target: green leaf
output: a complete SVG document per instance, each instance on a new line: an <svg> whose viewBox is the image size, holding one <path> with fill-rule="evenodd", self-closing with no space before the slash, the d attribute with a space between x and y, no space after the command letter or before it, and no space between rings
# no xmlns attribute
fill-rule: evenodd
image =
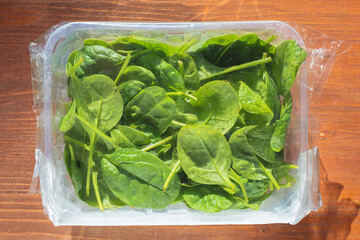
<svg viewBox="0 0 360 240"><path fill-rule="evenodd" d="M102 46L108 48L112 50L114 50L112 46L110 44L103 40L99 39L85 39L83 43L84 43L84 46L93 46L97 45L98 46Z"/></svg>
<svg viewBox="0 0 360 240"><path fill-rule="evenodd" d="M215 63L218 58L219 58L225 47L233 42L237 39L239 38L239 36L235 34L227 34L229 35L224 35L212 38L206 41L201 48L197 50L197 52L202 54L206 59L212 63Z"/></svg>
<svg viewBox="0 0 360 240"><path fill-rule="evenodd" d="M194 95L197 99L197 101L191 100L191 104L194 106L198 113L199 123L203 123L212 126L224 134L230 130L237 120L240 107L239 99L235 91L231 86L231 85L223 81L213 81L206 84L199 89Z"/></svg>
<svg viewBox="0 0 360 240"><path fill-rule="evenodd" d="M157 86L153 86L144 89L131 100L127 105L125 109L125 123L132 125L136 125L142 123L149 124L162 133L167 129L173 119L175 115L176 108L176 104L171 98L167 96L165 90Z"/></svg>
<svg viewBox="0 0 360 240"><path fill-rule="evenodd" d="M153 73L145 68L139 66L133 65L131 65L126 68L121 78L121 82L124 82L132 80L136 80L142 82L146 85L149 86L154 84L156 80L156 79Z"/></svg>
<svg viewBox="0 0 360 240"><path fill-rule="evenodd" d="M247 134L247 139L249 144L257 155L266 161L272 163L278 163L283 161L272 149L270 145L271 138L273 134L275 127L274 125L268 125L266 126L259 126L250 130Z"/></svg>
<svg viewBox="0 0 360 240"><path fill-rule="evenodd" d="M177 53L173 55L172 55L170 59L169 58L169 63L178 71L183 78L184 80L186 89L191 91L193 90L197 90L200 86L200 82L198 74L197 67L192 57L184 53Z"/></svg>
<svg viewBox="0 0 360 240"><path fill-rule="evenodd" d="M143 146L151 143L151 139L142 132L130 127L121 125L117 125L117 126L113 128L110 132L111 136L114 140L116 144L122 148L135 148Z"/></svg>
<svg viewBox="0 0 360 240"><path fill-rule="evenodd" d="M286 132L291 120L292 104L292 98L290 92L284 101L279 121L276 123L276 127L272 136L270 144L271 144L271 148L276 152L278 152L282 150L284 146L286 136Z"/></svg>
<svg viewBox="0 0 360 240"><path fill-rule="evenodd" d="M172 46L154 39L147 38L141 37L132 37L128 39L129 44L130 43L134 43L142 46L148 49L152 50L153 53L163 58L164 57L169 57L173 55L176 51L176 47Z"/></svg>
<svg viewBox="0 0 360 240"><path fill-rule="evenodd" d="M116 88L113 80L106 76L102 75L93 75L84 79L81 84L77 96L77 110L79 115L85 119L94 126L98 125L98 129L105 132L113 128L119 121L122 115L123 109L123 101L120 94L115 90ZM99 117L99 121L97 123L97 115L101 109L101 112Z"/></svg>
<svg viewBox="0 0 360 240"><path fill-rule="evenodd" d="M59 123L59 130L62 132L66 132L68 131L75 125L76 121L75 113L76 105L76 100L74 100L70 108L66 114L61 119Z"/></svg>
<svg viewBox="0 0 360 240"><path fill-rule="evenodd" d="M234 189L235 187L233 183L229 180L228 173L231 163L231 159L232 157L230 147L222 133L211 126L203 125L198 125L194 126L191 125L181 128L178 134L177 144L178 158L180 159L181 165L189 178L199 183L212 185L217 184Z"/></svg>
<svg viewBox="0 0 360 240"><path fill-rule="evenodd" d="M125 57L117 53L113 50L106 47L97 45L91 46L85 46L77 52L75 59L75 63L78 59L83 58L84 62L80 66L80 67L76 69L76 75L81 79L87 76L100 73L102 71L107 69L111 69L115 67L125 60Z"/></svg>
<svg viewBox="0 0 360 240"><path fill-rule="evenodd" d="M238 92L241 106L243 111L244 111L251 114L250 116L245 113L246 119L250 119L253 121L250 123L249 121L246 123L251 124L264 124L269 123L272 119L274 115L273 113L267 105L261 98L258 94L251 90L245 83L241 82L239 87L239 91ZM255 115L257 116L252 116Z"/></svg>
<svg viewBox="0 0 360 240"><path fill-rule="evenodd" d="M137 64L149 70L153 73L156 78L157 85L158 85L163 88L167 91L174 91L169 87L172 87L180 91L186 92L185 91L185 84L183 79L179 73L174 67L159 57L155 55L146 55L141 57L137 60Z"/></svg>
<svg viewBox="0 0 360 240"><path fill-rule="evenodd" d="M279 92L282 96L286 96L290 90L292 86L295 81L299 67L305 59L307 54L297 43L296 41L292 40L288 40L283 42L277 47L271 67L272 72Z"/></svg>
<svg viewBox="0 0 360 240"><path fill-rule="evenodd" d="M190 187L185 187L183 191L183 198L185 202L190 208L202 211L204 212L213 213L230 208L233 203L233 199L231 195L219 187L217 186L212 186L200 185L188 188Z"/></svg>
<svg viewBox="0 0 360 240"><path fill-rule="evenodd" d="M166 191L163 193L163 186L166 178L169 174L171 170L164 162L151 154L134 149L120 149L101 161L103 175L106 182L112 193L128 205L135 207L150 208L159 209L164 208L173 202L179 194L180 188L180 183L179 178L175 175L171 180Z"/></svg>
<svg viewBox="0 0 360 240"><path fill-rule="evenodd" d="M232 168L239 174L249 179L254 180L262 180L268 178L261 167L258 159L252 148L249 144L247 140L246 135L250 130L257 126L248 126L243 128L242 128L233 133L229 140L229 144L232 152L233 157L232 162Z"/></svg>
<svg viewBox="0 0 360 240"><path fill-rule="evenodd" d="M135 80L129 80L131 81L127 81L119 85L118 89L123 99L124 103L125 104L126 104L132 99L142 90L147 86L142 82Z"/></svg>

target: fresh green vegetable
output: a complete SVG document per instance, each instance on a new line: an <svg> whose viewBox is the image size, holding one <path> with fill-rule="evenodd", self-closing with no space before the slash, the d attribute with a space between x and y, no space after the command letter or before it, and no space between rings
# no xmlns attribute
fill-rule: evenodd
<svg viewBox="0 0 360 240"><path fill-rule="evenodd" d="M288 40L281 43L276 49L273 62L271 65L271 69L279 92L282 96L286 96L290 90L296 78L298 69L299 69L301 64L305 60L307 53L303 50L300 47L294 40Z"/></svg>
<svg viewBox="0 0 360 240"><path fill-rule="evenodd" d="M229 34L199 41L193 39L173 46L165 42L138 36L121 36L109 42L99 39L84 39L84 46L70 54L66 66L68 93L71 100L66 106L66 112L59 122L59 130L65 134L64 162L74 187L75 194L90 206L103 210L127 205L132 207L162 209L172 204L183 202L192 209L213 213L228 209L259 209L261 203L275 191L293 186L296 182L289 174L298 167L284 162L284 146L286 142L286 133L291 120L292 101L290 90L295 80L297 72L307 54L292 40L284 41L277 47L271 44L276 35L264 40L253 34Z"/></svg>
<svg viewBox="0 0 360 240"><path fill-rule="evenodd" d="M231 163L231 151L229 145L221 132L210 126L204 125L196 125L194 126L190 125L184 127L179 130L177 147L178 155L182 167L190 179L202 184L221 185L233 190L235 189L235 185L229 179L227 171L229 170Z"/></svg>
<svg viewBox="0 0 360 240"><path fill-rule="evenodd" d="M191 104L194 106L198 113L199 124L201 123L209 125L220 131L224 134L229 131L236 121L237 119L240 107L239 103L239 99L235 91L231 86L231 85L223 81L213 81L206 84L199 89L194 95L197 99L197 101L191 100Z"/></svg>

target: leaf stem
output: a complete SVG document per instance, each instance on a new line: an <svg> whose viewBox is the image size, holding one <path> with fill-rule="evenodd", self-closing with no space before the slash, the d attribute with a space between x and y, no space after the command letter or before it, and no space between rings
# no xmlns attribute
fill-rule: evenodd
<svg viewBox="0 0 360 240"><path fill-rule="evenodd" d="M205 118L204 124L207 125L213 115L213 113L212 111L206 119Z"/></svg>
<svg viewBox="0 0 360 240"><path fill-rule="evenodd" d="M178 160L175 165L172 169L165 182L163 188L163 192L165 192L169 184L177 169L179 168L180 164L180 160Z"/></svg>
<svg viewBox="0 0 360 240"><path fill-rule="evenodd" d="M84 61L84 60L83 58L79 58L79 59L70 70L67 74L69 76L71 76L76 70Z"/></svg>
<svg viewBox="0 0 360 240"><path fill-rule="evenodd" d="M97 177L98 173L96 172L92 172L92 179L94 187L96 197L100 210L102 211L104 210L100 195L98 186L97 181Z"/></svg>
<svg viewBox="0 0 360 240"><path fill-rule="evenodd" d="M260 76L262 77L265 71L265 63L264 63L260 65ZM264 51L262 58L263 59L265 59L267 57L267 53L265 52Z"/></svg>
<svg viewBox="0 0 360 240"><path fill-rule="evenodd" d="M183 127L184 126L186 126L186 124L173 120L170 122L175 125Z"/></svg>
<svg viewBox="0 0 360 240"><path fill-rule="evenodd" d="M181 94L186 96L191 99L195 101L197 101L197 98L187 93L181 91L171 86L168 86L169 88L179 93L181 93Z"/></svg>
<svg viewBox="0 0 360 240"><path fill-rule="evenodd" d="M277 37L277 35L273 35L271 36L265 40L265 43L269 44L270 43L276 39Z"/></svg>
<svg viewBox="0 0 360 240"><path fill-rule="evenodd" d="M93 165L94 165L93 159L94 150L96 142L97 135L95 133L91 133L90 138L90 149L88 159L87 180L86 178L86 195L89 196L90 194L90 177ZM100 99L100 104L96 118L95 125L96 125L95 128L98 129L98 127L102 110L103 100L102 96Z"/></svg>
<svg viewBox="0 0 360 240"><path fill-rule="evenodd" d="M129 53L128 53L126 58L116 78L114 82L115 82L115 84L116 86L119 81L125 70L128 65L131 58L131 54Z"/></svg>
<svg viewBox="0 0 360 240"><path fill-rule="evenodd" d="M180 60L178 60L179 70L179 72L182 78L184 78L184 65L182 61Z"/></svg>
<svg viewBox="0 0 360 240"><path fill-rule="evenodd" d="M94 163L93 164L92 157L94 152L94 148L96 140L96 134L93 133L91 136L90 141L89 153L88 162L87 174L86 183L86 195L89 196L90 194L90 177L92 168Z"/></svg>
<svg viewBox="0 0 360 240"><path fill-rule="evenodd" d="M156 143L150 145L140 150L143 151L148 151L153 149L157 147L170 141L175 137L177 133L174 134Z"/></svg>
<svg viewBox="0 0 360 240"><path fill-rule="evenodd" d="M260 166L264 172L269 178L270 180L274 185L277 190L281 189L280 188L279 184L277 182L273 176L263 165L257 157L257 160Z"/></svg>
<svg viewBox="0 0 360 240"><path fill-rule="evenodd" d="M207 76L204 78L200 79L200 81L210 80L211 79L217 77L219 77L225 74L235 71L251 67L259 65L265 63L271 62L273 58L269 57L268 58L256 60L251 62L245 63L240 65L227 68L227 69L217 73Z"/></svg>
<svg viewBox="0 0 360 240"><path fill-rule="evenodd" d="M83 148L85 150L90 151L90 146L84 143L69 136L65 135L64 136L64 140L68 142L70 142L78 146ZM98 155L102 157L104 157L106 156L102 153L98 151L94 150L94 152L97 156Z"/></svg>
<svg viewBox="0 0 360 240"><path fill-rule="evenodd" d="M240 175L239 177L231 167L230 169L230 173L229 177L232 179L239 185L244 197L245 202L247 202L248 204L249 201L246 190L244 185L241 181Z"/></svg>
<svg viewBox="0 0 360 240"><path fill-rule="evenodd" d="M196 39L192 39L188 42L187 42L180 46L178 50L176 51L183 53L189 49L193 44L197 42L197 40Z"/></svg>
<svg viewBox="0 0 360 240"><path fill-rule="evenodd" d="M76 118L81 122L87 127L89 128L100 137L109 142L113 145L115 149L119 149L120 148L111 137L108 136L101 131L96 128L92 125L79 115L75 114Z"/></svg>
<svg viewBox="0 0 360 240"><path fill-rule="evenodd" d="M184 94L180 92L179 92L167 92L165 93L169 96L180 96Z"/></svg>

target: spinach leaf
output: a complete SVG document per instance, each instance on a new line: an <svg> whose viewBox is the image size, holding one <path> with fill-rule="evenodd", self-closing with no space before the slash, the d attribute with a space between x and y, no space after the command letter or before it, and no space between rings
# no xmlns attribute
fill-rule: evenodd
<svg viewBox="0 0 360 240"><path fill-rule="evenodd" d="M122 115L123 109L123 101L121 96L116 90L115 84L112 79L103 75L93 75L84 79L81 84L77 96L77 111L80 116L87 120L91 125L96 126L97 124L99 130L105 132L113 128L117 124L120 119Z"/></svg>
<svg viewBox="0 0 360 240"><path fill-rule="evenodd" d="M289 93L285 100L283 104L279 121L276 123L276 127L272 136L270 144L272 149L276 152L278 152L282 150L284 146L286 134L287 129L290 123L291 118L292 106L292 101L291 94Z"/></svg>
<svg viewBox="0 0 360 240"><path fill-rule="evenodd" d="M239 91L238 92L241 106L243 111L245 111L246 120L249 119L247 123L250 124L264 124L269 123L272 119L274 115L273 113L267 105L261 98L261 97L249 88L245 83L241 82L239 87ZM252 115L246 115L246 113L250 113Z"/></svg>
<svg viewBox="0 0 360 240"><path fill-rule="evenodd" d="M120 146L122 148L135 148L146 145L151 143L151 141L149 137L142 132L133 128L126 126L120 125L115 126L110 132L111 136L114 140L116 144Z"/></svg>
<svg viewBox="0 0 360 240"><path fill-rule="evenodd" d="M279 92L282 96L286 96L290 90L296 78L297 72L300 66L305 59L307 54L297 43L296 41L292 40L288 40L283 42L277 47L271 67L272 72Z"/></svg>
<svg viewBox="0 0 360 240"><path fill-rule="evenodd" d="M117 53L113 50L106 47L97 45L91 46L85 46L77 52L75 59L74 59L76 63L81 57L84 61L80 66L80 67L76 69L76 74L80 79L94 74L98 74L101 70L113 68L122 63L125 59L125 57Z"/></svg>
<svg viewBox="0 0 360 240"><path fill-rule="evenodd" d="M233 197L228 193L221 188L217 186L213 186L199 185L200 186L189 187L185 187L182 195L185 202L190 208L202 211L204 212L213 213L230 208L233 203Z"/></svg>
<svg viewBox="0 0 360 240"><path fill-rule="evenodd" d="M131 81L127 81L119 85L118 89L123 99L125 105L139 93L142 89L146 88L146 85L142 82L135 80L129 80Z"/></svg>
<svg viewBox="0 0 360 240"><path fill-rule="evenodd" d="M198 113L199 124L200 123L206 124L212 126L224 134L229 131L237 120L240 107L239 103L239 99L235 91L231 86L231 85L223 81L213 81L206 84L199 89L194 95L197 99L197 101L191 100L191 104L194 106Z"/></svg>
<svg viewBox="0 0 360 240"><path fill-rule="evenodd" d="M261 73L259 68L251 68L239 71L227 75L225 78L232 83L235 90L239 91L240 83L243 82L255 93L259 95L269 108L274 114L273 121L278 119L280 115L281 106L280 101L275 83L268 72ZM247 116L252 116L251 114L247 114Z"/></svg>
<svg viewBox="0 0 360 240"><path fill-rule="evenodd" d="M205 79L212 76L212 75L217 74L227 69L225 68L219 67L211 63L204 58L200 55L197 54L192 56L196 64L198 72L198 75L200 80Z"/></svg>
<svg viewBox="0 0 360 240"><path fill-rule="evenodd" d="M90 193L90 180L92 169L94 148L97 141L97 131L101 131L105 132L113 128L121 118L123 110L123 101L120 94L115 91L115 84L112 79L103 75L92 75L92 76L85 78L82 82L79 90L77 94L77 111L79 115L78 118L84 128L88 133L90 138L90 150L88 160L88 167L86 181L86 193L88 197ZM96 191L97 199L99 200L98 192ZM101 206L101 202L98 202L99 206ZM85 120L82 119L86 119L86 124L84 124Z"/></svg>
<svg viewBox="0 0 360 240"><path fill-rule="evenodd" d="M124 82L132 80L136 80L142 82L147 86L154 85L156 79L153 73L145 68L139 66L133 65L131 65L126 68L121 78L121 82Z"/></svg>
<svg viewBox="0 0 360 240"><path fill-rule="evenodd" d="M84 43L84 46L92 46L96 45L101 46L114 50L112 46L107 42L103 40L99 39L85 39L83 43Z"/></svg>
<svg viewBox="0 0 360 240"><path fill-rule="evenodd" d="M66 132L68 131L75 125L76 121L75 113L76 105L76 100L74 100L70 108L66 114L61 119L59 123L59 130L62 132Z"/></svg>
<svg viewBox="0 0 360 240"><path fill-rule="evenodd" d="M146 55L141 57L137 60L137 64L149 70L154 73L155 78L156 76L157 85L161 86L163 88L168 91L173 91L172 88L176 89L179 91L185 92L185 84L183 79L179 73L174 67L159 57L155 55Z"/></svg>
<svg viewBox="0 0 360 240"><path fill-rule="evenodd" d="M263 40L259 38L256 34L247 34L240 36L234 41L230 43L225 47L222 48L220 54L214 63L215 64L223 67L227 67L237 65L259 59L261 58L264 52L270 53L275 51L275 47L272 46Z"/></svg>
<svg viewBox="0 0 360 240"><path fill-rule="evenodd" d="M236 40L239 36L235 34L227 34L229 35L225 35L212 38L206 41L201 48L197 50L197 53L199 53L205 57L206 59L212 63L215 63L216 61L220 56L224 48Z"/></svg>
<svg viewBox="0 0 360 240"><path fill-rule="evenodd" d="M270 145L271 138L273 134L275 127L274 125L268 125L266 126L259 126L252 129L248 132L246 136L249 144L257 155L266 161L272 163L278 163L283 161L272 149Z"/></svg>
<svg viewBox="0 0 360 240"><path fill-rule="evenodd" d="M260 180L267 179L267 176L261 167L258 159L252 148L249 144L247 140L246 135L250 130L257 126L248 126L238 130L231 135L229 142L233 157L232 162L232 168L239 174L249 179L254 180Z"/></svg>
<svg viewBox="0 0 360 240"><path fill-rule="evenodd" d="M170 59L169 58L169 63L178 71L184 80L186 89L192 91L197 90L200 86L200 82L198 74L197 67L192 57L184 53L177 53L173 55L172 55Z"/></svg>
<svg viewBox="0 0 360 240"><path fill-rule="evenodd" d="M198 115L197 111L193 105L192 105L187 101L183 98L179 98L176 102L176 113L174 119L176 121L183 124L189 125L193 124L197 124L198 120L197 113Z"/></svg>
<svg viewBox="0 0 360 240"><path fill-rule="evenodd" d="M67 145L68 150L69 148L70 162L68 170L68 171L74 185L74 189L76 194L79 195L79 193L81 190L83 186L83 179L84 179L82 170L79 168L76 162L76 159L72 145Z"/></svg>
<svg viewBox="0 0 360 240"><path fill-rule="evenodd" d="M214 64L221 67L228 67L256 60L262 57L263 52L272 53L275 51L275 48L265 41L260 39L256 34L247 34L240 36L233 34L226 35L217 37L207 40L204 44L198 51L200 53L209 61Z"/></svg>
<svg viewBox="0 0 360 240"><path fill-rule="evenodd" d="M139 207L160 209L165 207L172 203L176 199L179 194L180 188L180 183L179 179L176 175L171 179L166 192L163 192L164 181L171 170L166 164L156 157L149 153L134 149L124 149L126 148L118 150L101 161L103 175L106 182L113 194L127 204L133 207Z"/></svg>
<svg viewBox="0 0 360 240"><path fill-rule="evenodd" d="M168 127L173 119L175 115L176 108L176 104L171 98L167 96L165 90L157 86L153 86L144 89L131 100L127 105L125 109L125 122L128 124L135 125L144 123L152 126L156 129L161 133L165 132Z"/></svg>
<svg viewBox="0 0 360 240"><path fill-rule="evenodd" d="M147 38L141 37L134 37L136 36L129 38L128 41L130 43L134 43L144 47L150 50L155 54L163 58L172 56L176 51L177 50L176 47L172 46L154 39Z"/></svg>
<svg viewBox="0 0 360 240"><path fill-rule="evenodd" d="M269 183L265 181L255 181L249 180L245 185L246 192L251 203L252 198L253 199L255 199L264 195L269 189ZM240 191L236 193L235 196L240 197L242 198L243 196L242 192Z"/></svg>
<svg viewBox="0 0 360 240"><path fill-rule="evenodd" d="M185 171L189 178L199 183L205 184L220 185L227 187L231 189L235 189L235 185L230 180L228 176L228 171L230 167L232 157L230 147L222 133L211 126L203 125L189 125L180 129L177 140L177 150L182 169Z"/></svg>

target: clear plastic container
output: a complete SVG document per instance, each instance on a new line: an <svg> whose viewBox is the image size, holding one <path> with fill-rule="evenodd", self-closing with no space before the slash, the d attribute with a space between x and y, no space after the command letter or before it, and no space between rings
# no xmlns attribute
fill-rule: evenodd
<svg viewBox="0 0 360 240"><path fill-rule="evenodd" d="M286 39L295 39L302 48L307 48L300 34L292 27L284 22L274 21L261 21L257 22L223 22L201 23L128 23L106 22L83 22L63 23L52 28L34 43L30 44L33 78L35 110L37 114L37 124L38 130L36 156L36 165L34 173L34 182L39 179L43 205L45 212L55 225L193 225L216 224L251 224L284 223L296 224L312 210L317 210L321 204L321 200L318 190L318 174L317 161L313 151L308 152L308 104L307 67L308 61L304 62L298 73L297 79L291 91L293 98L293 111L291 123L288 131L285 149L285 161L296 165L300 168L292 172L292 176L296 179L296 184L291 188L278 190L263 203L258 211L248 209L244 210L227 210L216 213L205 213L187 208L184 203L173 204L164 210L142 209L124 207L119 209L102 211L91 207L79 200L74 191L64 163L63 156L64 143L63 135L58 128L58 123L61 117L65 112L65 103L69 101L67 93L67 86L65 66L69 54L76 49L81 48L83 40L87 38L99 38L105 40L111 40L120 35L138 34L164 41L174 43L192 38L199 40L222 34L234 33L241 34L249 32L254 32L264 39L276 33L278 37L274 45Z"/></svg>

